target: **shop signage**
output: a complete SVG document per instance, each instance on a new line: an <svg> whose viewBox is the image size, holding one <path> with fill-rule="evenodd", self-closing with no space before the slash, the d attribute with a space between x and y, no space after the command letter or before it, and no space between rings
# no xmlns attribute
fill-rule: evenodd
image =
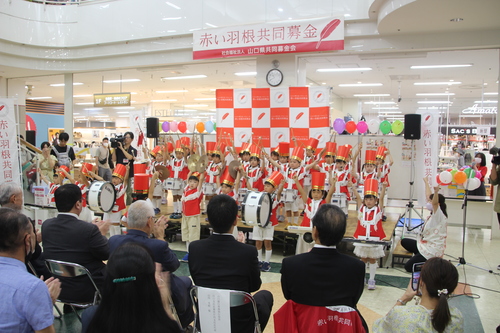
<svg viewBox="0 0 500 333"><path fill-rule="evenodd" d="M496 133L496 127L486 126L471 127L467 127L449 126L448 129L448 135L495 135ZM446 127L442 126L444 127L441 127L441 133L444 134L446 133Z"/></svg>
<svg viewBox="0 0 500 333"><path fill-rule="evenodd" d="M231 26L227 27L201 30L193 32L193 60L203 59L261 55L340 50L344 49L344 17L331 18L308 19L293 21L270 22L241 26Z"/></svg>
<svg viewBox="0 0 500 333"><path fill-rule="evenodd" d="M94 94L94 107L100 107L121 106L131 106L131 93L111 93L109 94Z"/></svg>
<svg viewBox="0 0 500 333"><path fill-rule="evenodd" d="M478 107L478 104L474 104L474 105L468 108L462 110L462 113L467 114L497 114L497 107Z"/></svg>

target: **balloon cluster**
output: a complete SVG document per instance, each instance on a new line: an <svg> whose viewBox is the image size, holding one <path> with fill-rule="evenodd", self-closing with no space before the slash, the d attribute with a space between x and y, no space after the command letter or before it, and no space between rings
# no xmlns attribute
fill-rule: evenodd
<svg viewBox="0 0 500 333"><path fill-rule="evenodd" d="M174 120L170 122L166 121L161 124L161 128L163 132L176 132L178 131L182 133L190 132L194 133L196 129L197 133L205 133L203 132L212 133L216 128L216 124L211 121L206 121L205 123L201 122L195 123L197 122L191 121L186 122L184 121L178 122Z"/></svg>
<svg viewBox="0 0 500 333"><path fill-rule="evenodd" d="M481 184L481 173L476 171L469 166L465 166L459 169L448 169L445 171L443 171L436 176L436 180L439 185L449 185L453 183L456 184L462 185L470 191L477 189Z"/></svg>
<svg viewBox="0 0 500 333"><path fill-rule="evenodd" d="M360 121L356 124L353 120L346 122L342 118L338 118L334 120L333 125L334 130L339 134L342 134L346 130L350 135L356 131L360 134L365 134L368 129L371 134L375 134L379 132L379 131L383 134L388 134L392 131L395 135L399 135L403 132L404 128L404 123L399 120L395 120L392 124L386 120L380 122L376 119L371 119L368 123L364 121Z"/></svg>

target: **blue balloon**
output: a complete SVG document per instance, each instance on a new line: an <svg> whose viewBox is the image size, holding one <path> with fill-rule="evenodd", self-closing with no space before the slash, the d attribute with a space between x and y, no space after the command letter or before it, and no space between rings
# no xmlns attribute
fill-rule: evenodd
<svg viewBox="0 0 500 333"><path fill-rule="evenodd" d="M209 133L213 132L214 130L214 123L211 121L206 121L205 124L205 130Z"/></svg>

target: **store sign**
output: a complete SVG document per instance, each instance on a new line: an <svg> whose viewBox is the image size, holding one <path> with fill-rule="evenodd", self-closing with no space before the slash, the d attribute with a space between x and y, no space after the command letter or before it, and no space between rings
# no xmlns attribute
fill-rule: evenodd
<svg viewBox="0 0 500 333"><path fill-rule="evenodd" d="M193 32L193 60L204 59L262 55L339 50L344 50L344 17L333 18L309 19L294 21L271 22L237 27L232 26L223 28L205 29Z"/></svg>
<svg viewBox="0 0 500 333"><path fill-rule="evenodd" d="M111 94L94 94L94 107L100 107L121 106L131 106L131 93L113 93Z"/></svg>
<svg viewBox="0 0 500 333"><path fill-rule="evenodd" d="M467 114L497 114L497 107L478 107L478 104L474 104L473 106L462 110L462 113Z"/></svg>
<svg viewBox="0 0 500 333"><path fill-rule="evenodd" d="M447 134L450 135L496 135L496 127L494 126L487 126L467 127L449 126L448 129ZM446 134L446 127L445 126L441 127L441 134Z"/></svg>

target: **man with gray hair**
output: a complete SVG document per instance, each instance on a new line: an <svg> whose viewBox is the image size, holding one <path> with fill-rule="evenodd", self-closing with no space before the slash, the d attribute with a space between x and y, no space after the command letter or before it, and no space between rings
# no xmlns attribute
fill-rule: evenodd
<svg viewBox="0 0 500 333"><path fill-rule="evenodd" d="M0 185L0 205L3 207L11 208L17 211L21 211L23 207L23 199L22 188L18 184L11 182L7 182L9 183L4 183Z"/></svg>
<svg viewBox="0 0 500 333"><path fill-rule="evenodd" d="M170 282L173 301L183 328L187 327L194 320L194 315L191 301L189 295L189 291L192 286L191 280L187 277L179 277L173 274L179 267L180 263L174 252L169 248L168 244L164 239L166 226L168 220L166 216L162 216L155 222L154 208L150 200L139 200L130 205L128 211L127 226L127 235L115 235L110 238L108 242L111 253L121 245L128 242L133 242L141 244L150 250L154 261L161 264L163 271L169 271L171 274ZM155 238L150 238L150 234L154 234Z"/></svg>

